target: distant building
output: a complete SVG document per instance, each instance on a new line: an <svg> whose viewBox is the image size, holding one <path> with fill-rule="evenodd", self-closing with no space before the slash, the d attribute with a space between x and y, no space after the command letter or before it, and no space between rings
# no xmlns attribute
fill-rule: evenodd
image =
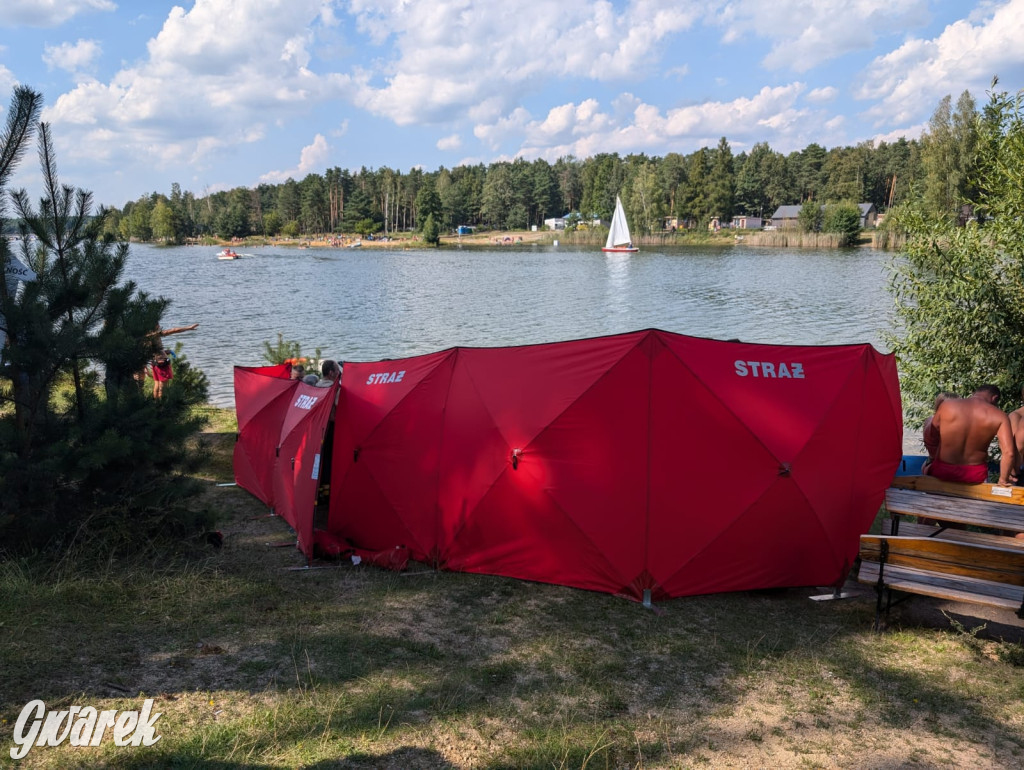
<svg viewBox="0 0 1024 770"><path fill-rule="evenodd" d="M566 226L567 214L566 216L549 218L544 220L544 225L551 230L564 230Z"/></svg>
<svg viewBox="0 0 1024 770"><path fill-rule="evenodd" d="M799 224L798 218L802 205L784 205L778 207L771 217L771 225L778 229L796 228Z"/></svg>
<svg viewBox="0 0 1024 770"><path fill-rule="evenodd" d="M771 225L779 229L794 228L799 225L799 215L802 205L784 205L778 207L771 217ZM873 228L877 226L878 220L877 210L873 203L862 203L857 205L860 212L860 228ZM822 205L822 210L826 207Z"/></svg>
<svg viewBox="0 0 1024 770"><path fill-rule="evenodd" d="M735 229L761 229L763 222L761 217L745 215L739 215L732 218L731 227Z"/></svg>
<svg viewBox="0 0 1024 770"><path fill-rule="evenodd" d="M872 228L877 227L878 213L873 203L862 203L858 205L860 211L861 217L860 228Z"/></svg>

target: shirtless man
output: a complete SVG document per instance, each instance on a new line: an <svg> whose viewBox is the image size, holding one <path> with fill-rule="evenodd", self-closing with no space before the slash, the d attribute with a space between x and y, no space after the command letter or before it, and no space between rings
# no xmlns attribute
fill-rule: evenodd
<svg viewBox="0 0 1024 770"><path fill-rule="evenodd" d="M932 418L931 429L939 439L938 451L927 471L929 475L945 480L969 483L983 483L987 477L988 448L993 438L998 438L1001 454L999 485L1007 486L1016 480L1016 447L1008 415L996 406L1000 395L999 387L992 385L982 385L968 399L950 398L941 403Z"/></svg>
<svg viewBox="0 0 1024 770"><path fill-rule="evenodd" d="M1009 414L1009 418L1017 452L1017 459L1018 463L1024 462L1024 405ZM1024 388L1022 388L1022 399L1024 399ZM1020 473L1020 468L1018 468L1018 476Z"/></svg>
<svg viewBox="0 0 1024 770"><path fill-rule="evenodd" d="M935 397L933 407L933 415L928 417L923 425L923 442L927 452L928 456L923 472L927 474L927 469L936 456L939 445L939 436L937 431L932 426L934 414L938 409L942 402L950 398L956 398L956 394L946 391L939 391Z"/></svg>

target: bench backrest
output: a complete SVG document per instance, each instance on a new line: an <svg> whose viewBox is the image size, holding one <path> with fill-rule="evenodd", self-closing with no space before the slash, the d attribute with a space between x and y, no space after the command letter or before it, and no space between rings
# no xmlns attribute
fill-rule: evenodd
<svg viewBox="0 0 1024 770"><path fill-rule="evenodd" d="M860 556L862 560L990 581L1016 586L1024 586L1024 551L923 537L904 537L861 535Z"/></svg>
<svg viewBox="0 0 1024 770"><path fill-rule="evenodd" d="M1024 506L1024 487L1000 487L991 483L971 484L945 481L924 475L915 476L898 476L893 479L891 486L897 489L914 490L936 494Z"/></svg>
<svg viewBox="0 0 1024 770"><path fill-rule="evenodd" d="M908 515L952 521L984 527L1014 531L1022 531L1021 525L1024 521L1024 507L1001 500L959 497L923 491L891 487L886 490L885 504L888 511L893 514Z"/></svg>

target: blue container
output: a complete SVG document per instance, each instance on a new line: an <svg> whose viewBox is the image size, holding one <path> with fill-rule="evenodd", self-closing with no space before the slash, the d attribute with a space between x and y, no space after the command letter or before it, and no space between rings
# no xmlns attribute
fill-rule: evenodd
<svg viewBox="0 0 1024 770"><path fill-rule="evenodd" d="M903 455L900 465L894 476L902 476L921 475L924 462L928 459L927 455Z"/></svg>

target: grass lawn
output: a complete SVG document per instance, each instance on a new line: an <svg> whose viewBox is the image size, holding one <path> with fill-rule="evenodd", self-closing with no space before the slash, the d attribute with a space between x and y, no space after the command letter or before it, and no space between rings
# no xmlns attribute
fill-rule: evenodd
<svg viewBox="0 0 1024 770"><path fill-rule="evenodd" d="M80 704L110 709L139 708L144 697L156 698L158 743L151 747L34 748L19 767L202 767L509 768L860 767L1024 767L1024 650L1019 643L982 638L962 629L895 624L885 635L872 633L873 598L810 602L814 588L682 598L658 604L657 612L612 596L497 577L433 572L416 565L403 574L350 564L322 570L290 571L305 562L295 549L267 547L291 536L283 521L262 517L264 507L242 489L214 485L231 480L231 419L217 418L204 505L218 510L224 548L199 550L189 559L167 555L126 563L82 553L43 565L23 560L0 563L0 766L9 766L14 721L28 700L43 699L51 710Z"/></svg>

